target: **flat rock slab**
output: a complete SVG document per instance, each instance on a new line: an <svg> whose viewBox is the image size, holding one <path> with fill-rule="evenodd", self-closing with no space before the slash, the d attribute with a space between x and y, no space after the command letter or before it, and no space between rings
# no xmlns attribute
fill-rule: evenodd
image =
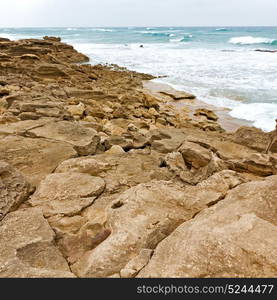
<svg viewBox="0 0 277 300"><path fill-rule="evenodd" d="M90 155L95 154L98 145L100 141L100 138L95 130L91 128L87 128L75 123L67 121L62 121L58 122L52 122L48 123L43 126L33 129L28 132L30 136L40 138L45 138L68 143L72 145L79 155Z"/></svg>
<svg viewBox="0 0 277 300"><path fill-rule="evenodd" d="M27 199L31 192L31 186L19 172L7 163L0 161L0 220L9 212L13 210L17 209L20 204Z"/></svg>
<svg viewBox="0 0 277 300"><path fill-rule="evenodd" d="M57 141L53 141L45 139L27 138L26 137L10 135L0 139L0 159L9 163L20 171L30 183L36 185L48 174L52 173L61 162L72 157L77 156L77 154L73 147L67 143Z"/></svg>
<svg viewBox="0 0 277 300"><path fill-rule="evenodd" d="M21 278L44 277L50 278L59 277L75 277L73 273L71 273L67 263L58 249L54 245L54 239L55 235L48 223L44 218L40 210L35 208L30 208L10 213L4 218L0 224L0 278L12 278L17 277Z"/></svg>
<svg viewBox="0 0 277 300"><path fill-rule="evenodd" d="M70 159L61 163L55 171L56 173L73 172L86 173L94 176L98 176L104 179L106 183L106 187L105 192L110 193L120 192L141 183L146 183L154 179L161 180L171 180L172 175L167 168L160 168L160 154L153 152L151 154L143 152L139 150L134 151L126 152L118 154L112 154L105 152L106 153L92 156L81 157Z"/></svg>
<svg viewBox="0 0 277 300"><path fill-rule="evenodd" d="M71 216L76 214L93 203L93 202L103 191L105 187L105 181L98 177L93 177L87 174L75 173L57 173L48 175L39 185L35 193L31 198L30 202L32 206L37 206L41 208L45 216L47 217L55 215L64 215Z"/></svg>

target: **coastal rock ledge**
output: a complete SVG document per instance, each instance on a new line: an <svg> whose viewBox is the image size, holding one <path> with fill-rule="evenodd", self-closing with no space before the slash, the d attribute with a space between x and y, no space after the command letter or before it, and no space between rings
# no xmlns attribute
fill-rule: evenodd
<svg viewBox="0 0 277 300"><path fill-rule="evenodd" d="M277 141L266 151L274 135L252 127L241 127L235 132L226 132L218 122L218 115L202 106L195 113L184 107L179 109L175 102L187 100L188 105L196 101L195 96L185 93L167 94L149 89L144 84L154 76L130 71L115 65L89 65L89 58L63 42L57 37L45 37L41 39L29 39L14 41L0 39L0 277L111 277L115 278L158 277L277 277Z"/></svg>

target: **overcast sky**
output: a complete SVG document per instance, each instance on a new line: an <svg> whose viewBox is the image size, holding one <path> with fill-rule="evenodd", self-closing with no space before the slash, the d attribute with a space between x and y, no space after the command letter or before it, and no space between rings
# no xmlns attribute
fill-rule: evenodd
<svg viewBox="0 0 277 300"><path fill-rule="evenodd" d="M0 9L1 13L0 22L0 27L37 27L41 26L46 27L75 27L104 26L108 27L113 26L222 26L277 26L277 0L0 0Z"/></svg>

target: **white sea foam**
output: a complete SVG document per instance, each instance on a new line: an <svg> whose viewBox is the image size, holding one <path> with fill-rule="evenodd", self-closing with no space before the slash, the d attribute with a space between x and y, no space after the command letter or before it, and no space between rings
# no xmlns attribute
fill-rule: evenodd
<svg viewBox="0 0 277 300"><path fill-rule="evenodd" d="M94 31L105 32L113 32L115 31L111 29L101 28L95 28Z"/></svg>
<svg viewBox="0 0 277 300"><path fill-rule="evenodd" d="M234 44L244 45L261 44L272 44L276 42L277 44L277 40L273 39L260 37L246 36L243 36L239 37L234 37L229 40L229 43Z"/></svg>
<svg viewBox="0 0 277 300"><path fill-rule="evenodd" d="M254 126L262 129L266 131L270 131L274 129L275 120L277 116L277 104L271 103L253 103L243 104L241 103L238 105L231 111L230 115L236 118L244 119L250 121L252 121Z"/></svg>

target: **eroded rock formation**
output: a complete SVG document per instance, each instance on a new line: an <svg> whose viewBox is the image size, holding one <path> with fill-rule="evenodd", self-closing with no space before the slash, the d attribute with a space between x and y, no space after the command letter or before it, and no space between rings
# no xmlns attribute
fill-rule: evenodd
<svg viewBox="0 0 277 300"><path fill-rule="evenodd" d="M155 93L144 87L144 81L154 78L149 75L132 72L114 65L109 66L81 64L90 60L56 37L46 37L42 40L31 39L18 41L0 40L0 277L222 277L269 277L277 275L276 239L277 165L276 142L269 153L265 153L270 135L252 127L241 127L234 133L225 132L218 122L218 115L204 107L192 113L173 105L183 100L194 101L195 96L170 89Z"/></svg>

